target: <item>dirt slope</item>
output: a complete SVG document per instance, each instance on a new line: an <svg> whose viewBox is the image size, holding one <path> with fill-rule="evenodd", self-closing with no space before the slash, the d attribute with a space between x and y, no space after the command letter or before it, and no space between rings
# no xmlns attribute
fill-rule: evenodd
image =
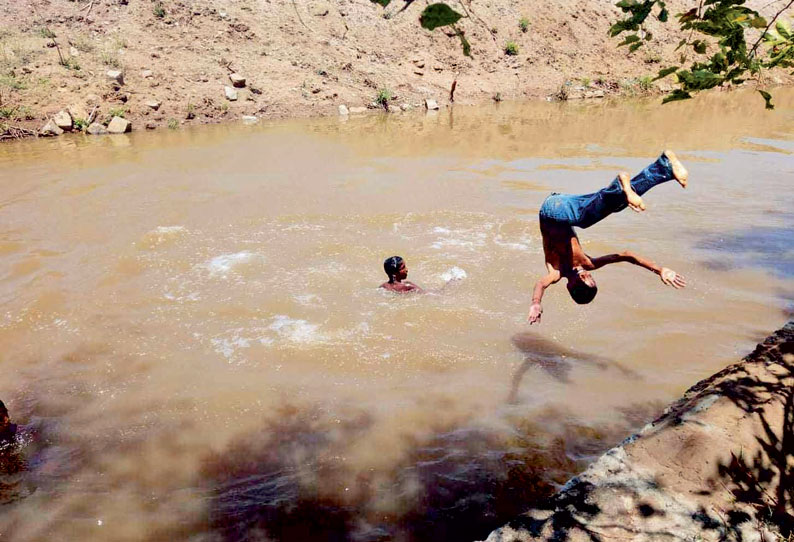
<svg viewBox="0 0 794 542"><path fill-rule="evenodd" d="M647 90L648 81L638 82L640 77L657 72L659 63L672 57L677 38L669 33L675 26L652 21L648 28L660 42L630 56L606 32L619 13L612 0L543 2L538 0L465 1L470 16L460 24L473 46L473 58L463 57L459 41L438 30L431 33L420 29L417 18L429 0L395 1L386 9L368 0L0 0L0 98L5 122L35 128L63 108L76 104L88 112L98 104L101 120L122 111L135 127L217 122L252 114L261 117L307 116L337 114L340 103L351 107L370 106L380 89L390 89L395 96L393 104L421 105L426 97L447 105L451 83L457 79L455 103L474 103L498 97L510 99L545 96L567 82L572 86L591 86L611 93ZM223 91L233 70L248 79L235 101L229 101ZM124 85L118 85L107 77L108 70L124 71ZM519 47L517 56L506 55L503 48L511 40ZM62 65L49 33L54 33L66 66ZM521 17L529 21L526 33L518 26ZM162 103L157 111L146 105L152 100ZM670 2L673 13L683 2ZM449 3L464 12L459 2Z"/></svg>

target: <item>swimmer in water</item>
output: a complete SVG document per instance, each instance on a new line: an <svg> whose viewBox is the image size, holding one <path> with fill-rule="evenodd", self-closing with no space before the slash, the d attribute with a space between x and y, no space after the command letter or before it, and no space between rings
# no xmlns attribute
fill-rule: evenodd
<svg viewBox="0 0 794 542"><path fill-rule="evenodd" d="M423 289L414 283L405 280L408 274L404 260L399 256L394 256L387 258L384 262L384 270L388 277L389 281L384 283L379 287L393 292L404 293L411 292L420 293L424 293Z"/></svg>
<svg viewBox="0 0 794 542"><path fill-rule="evenodd" d="M584 195L576 195L553 193L545 199L540 209L539 216L547 274L535 284L528 320L530 324L540 323L542 312L541 300L546 288L563 278L567 278L567 290L577 304L590 304L597 292L597 285L590 272L613 263L626 262L648 269L658 275L664 284L679 289L687 286L684 278L673 270L660 266L629 251L590 258L583 250L573 227L587 228L614 213L629 207L636 212L643 212L647 208L641 196L656 185L675 179L683 188L687 185L688 173L672 151L666 150L655 162L648 166L632 179L622 171L612 183L600 191Z"/></svg>

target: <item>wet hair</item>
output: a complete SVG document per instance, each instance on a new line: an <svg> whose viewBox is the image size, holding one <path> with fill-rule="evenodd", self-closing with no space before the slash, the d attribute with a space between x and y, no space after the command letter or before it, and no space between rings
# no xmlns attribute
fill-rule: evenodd
<svg viewBox="0 0 794 542"><path fill-rule="evenodd" d="M598 290L597 286L590 286L581 280L575 280L568 288L569 293L574 301L578 304L589 304L595 297Z"/></svg>
<svg viewBox="0 0 794 542"><path fill-rule="evenodd" d="M7 417L8 417L8 411L4 403L0 399L0 418Z"/></svg>
<svg viewBox="0 0 794 542"><path fill-rule="evenodd" d="M399 256L394 256L387 258L384 262L384 270L389 278L389 283L394 283L394 276L398 273L400 266L404 260Z"/></svg>

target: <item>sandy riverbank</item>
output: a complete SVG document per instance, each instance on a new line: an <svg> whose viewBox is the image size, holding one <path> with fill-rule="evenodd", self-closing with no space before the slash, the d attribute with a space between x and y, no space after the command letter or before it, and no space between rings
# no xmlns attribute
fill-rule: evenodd
<svg viewBox="0 0 794 542"><path fill-rule="evenodd" d="M488 542L544 540L709 540L764 541L790 540L794 529L794 354L794 320L768 338L746 358L692 387L659 418L622 444L606 453L581 475L571 480L559 494L489 535Z"/></svg>
<svg viewBox="0 0 794 542"><path fill-rule="evenodd" d="M138 129L237 121L243 117L274 118L337 115L340 106L375 109L373 102L382 90L391 96L390 104L397 108L422 107L428 98L444 107L450 103L450 85L456 80L455 103L470 104L499 99L527 99L544 97L566 87L573 95L628 95L666 91L670 82L652 83L650 79L662 65L673 60L678 39L674 26L652 21L648 27L657 40L631 56L606 32L619 13L612 0L582 4L572 0L550 3L533 0L507 0L485 4L467 3L470 16L460 24L472 45L472 58L465 57L457 40L442 33L422 31L416 20L427 2L394 3L385 9L369 0L237 1L88 0L67 2L0 0L0 120L7 126L35 132L63 109L82 125L93 112L100 123L122 113ZM234 72L245 79L245 85L235 89L229 76ZM504 53L509 41L516 45L515 56ZM669 2L671 11L682 8L685 2ZM786 82L776 74L770 82ZM766 2L748 2L761 9ZM225 86L234 89L227 97Z"/></svg>

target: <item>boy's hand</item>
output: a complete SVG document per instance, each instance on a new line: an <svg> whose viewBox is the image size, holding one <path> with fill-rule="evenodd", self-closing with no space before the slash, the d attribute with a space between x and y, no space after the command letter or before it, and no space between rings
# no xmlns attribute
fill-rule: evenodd
<svg viewBox="0 0 794 542"><path fill-rule="evenodd" d="M660 272L660 277L663 283L667 285L671 286L677 289L683 288L686 286L686 282L684 278L671 269L667 268L662 268Z"/></svg>
<svg viewBox="0 0 794 542"><path fill-rule="evenodd" d="M534 323L540 323L541 317L543 311L542 307L540 303L533 303L530 309L528 320L530 325Z"/></svg>

